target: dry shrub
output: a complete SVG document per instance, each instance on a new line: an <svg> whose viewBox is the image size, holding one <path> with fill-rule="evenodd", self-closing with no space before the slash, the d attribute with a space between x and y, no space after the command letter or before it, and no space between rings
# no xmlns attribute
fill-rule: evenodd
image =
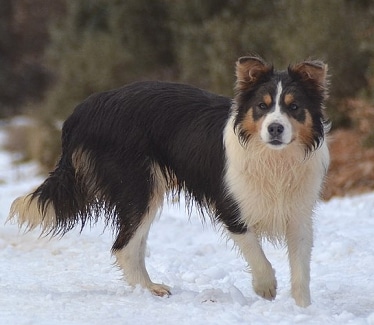
<svg viewBox="0 0 374 325"><path fill-rule="evenodd" d="M31 156L28 143L29 141L29 137L32 127L32 121L27 119L15 119L5 126L5 132L6 136L3 144L3 148L8 151L16 155L16 162L22 162L27 161L31 159Z"/></svg>
<svg viewBox="0 0 374 325"><path fill-rule="evenodd" d="M50 170L54 167L56 160L60 153L60 130L58 127L52 128L50 126L42 125L34 120L26 118L12 120L5 128L6 136L2 147L13 154L15 159L15 163L20 163L32 160L37 161L45 172Z"/></svg>

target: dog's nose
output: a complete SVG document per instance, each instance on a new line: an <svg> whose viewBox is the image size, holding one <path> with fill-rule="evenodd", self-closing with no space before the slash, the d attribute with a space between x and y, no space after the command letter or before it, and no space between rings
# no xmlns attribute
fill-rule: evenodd
<svg viewBox="0 0 374 325"><path fill-rule="evenodd" d="M268 130L269 134L273 137L276 137L282 134L284 130L284 126L282 124L278 123L272 123L268 126Z"/></svg>

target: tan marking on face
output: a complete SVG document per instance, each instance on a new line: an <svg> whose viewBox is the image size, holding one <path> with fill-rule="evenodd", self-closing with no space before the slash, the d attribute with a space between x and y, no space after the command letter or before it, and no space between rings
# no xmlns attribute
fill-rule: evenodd
<svg viewBox="0 0 374 325"><path fill-rule="evenodd" d="M313 123L312 118L309 112L307 110L306 112L306 116L305 121L301 123L294 119L291 119L291 121L297 140L301 143L308 146L312 145L314 143L313 130Z"/></svg>
<svg viewBox="0 0 374 325"><path fill-rule="evenodd" d="M261 124L263 120L263 118L259 119L258 121L254 121L252 111L252 109L250 109L246 114L246 115L243 120L241 126L242 130L244 131L246 135L252 135L256 134L260 132Z"/></svg>
<svg viewBox="0 0 374 325"><path fill-rule="evenodd" d="M263 97L263 102L269 107L271 106L272 102L272 98L270 94L265 94Z"/></svg>
<svg viewBox="0 0 374 325"><path fill-rule="evenodd" d="M294 96L291 94L286 94L284 98L284 102L286 106L287 106L294 102Z"/></svg>

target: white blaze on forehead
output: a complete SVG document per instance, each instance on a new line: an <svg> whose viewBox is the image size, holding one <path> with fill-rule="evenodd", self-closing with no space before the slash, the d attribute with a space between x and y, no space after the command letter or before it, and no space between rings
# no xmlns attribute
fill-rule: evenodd
<svg viewBox="0 0 374 325"><path fill-rule="evenodd" d="M287 115L287 114L281 112L281 97L283 90L281 81L278 81L277 87L275 95L274 104L275 105L274 110L267 114L262 124L260 134L262 139L265 143L269 143L272 139L268 129L269 125L273 123L277 123L282 125L284 129L283 133L281 135L281 141L284 145L278 145L277 148L280 149L292 141L292 126Z"/></svg>
<svg viewBox="0 0 374 325"><path fill-rule="evenodd" d="M279 113L280 115L280 108L281 110L280 101L281 95L283 90L281 81L279 81L277 87L275 99L275 113Z"/></svg>

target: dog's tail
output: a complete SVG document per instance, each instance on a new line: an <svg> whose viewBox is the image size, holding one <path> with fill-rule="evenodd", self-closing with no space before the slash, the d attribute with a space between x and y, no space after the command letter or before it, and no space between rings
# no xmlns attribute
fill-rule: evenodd
<svg viewBox="0 0 374 325"><path fill-rule="evenodd" d="M56 168L49 176L33 193L16 199L11 206L8 220L16 221L20 227L25 226L28 231L40 226L43 234L48 235L62 235L73 228L79 221L84 226L90 215L87 210L88 194L77 178L71 159L67 159L66 156L62 156Z"/></svg>

